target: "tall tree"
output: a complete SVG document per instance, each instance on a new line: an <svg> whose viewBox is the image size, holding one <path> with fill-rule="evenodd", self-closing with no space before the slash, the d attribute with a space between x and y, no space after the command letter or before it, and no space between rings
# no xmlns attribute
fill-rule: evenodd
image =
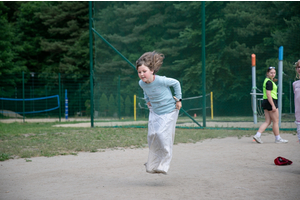
<svg viewBox="0 0 300 200"><path fill-rule="evenodd" d="M34 2L25 2L20 5L15 15L16 17L15 28L16 38L14 42L16 49L17 56L14 59L24 62L29 72L33 72L38 73L42 72L47 66L45 62L45 53L42 51L40 43L42 38L46 38L49 37L47 30L48 27L43 24L41 19L37 15L38 12L40 12L40 9L44 2L38 2L32 1Z"/></svg>
<svg viewBox="0 0 300 200"><path fill-rule="evenodd" d="M47 52L47 60L46 58L47 65L43 69L44 72L52 72L70 74L69 77L74 79L79 78L89 73L89 50L88 29L89 25L88 14L88 2L68 2L65 1L61 2L44 2L41 6L41 11L36 15L43 20L43 24L48 27L49 36L41 39L41 47L44 52Z"/></svg>
<svg viewBox="0 0 300 200"><path fill-rule="evenodd" d="M21 76L22 72L26 70L26 68L22 62L15 61L16 54L15 49L13 42L15 37L13 24L8 22L8 17L9 7L5 6L3 2L0 2L0 84L3 88L3 86L8 86L2 91L2 95L6 96L10 96L14 92L14 88L16 84L21 82L22 78Z"/></svg>

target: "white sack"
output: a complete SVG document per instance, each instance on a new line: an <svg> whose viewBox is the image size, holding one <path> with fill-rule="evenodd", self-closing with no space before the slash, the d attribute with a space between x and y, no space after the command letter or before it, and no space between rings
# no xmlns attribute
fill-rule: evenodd
<svg viewBox="0 0 300 200"><path fill-rule="evenodd" d="M175 135L175 131L176 123L178 118L179 110L176 109L172 112L167 114L159 115L155 114L151 109L149 109L150 113L149 112L148 135L147 137L148 141L149 149L148 162L145 164L147 173L161 173L166 174L169 169L172 156L172 152Z"/></svg>

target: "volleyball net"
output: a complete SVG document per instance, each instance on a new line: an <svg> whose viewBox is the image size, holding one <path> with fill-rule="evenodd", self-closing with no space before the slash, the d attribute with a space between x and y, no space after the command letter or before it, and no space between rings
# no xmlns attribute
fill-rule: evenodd
<svg viewBox="0 0 300 200"><path fill-rule="evenodd" d="M26 117L26 119L31 118L55 118L59 120L62 118L66 118L66 114L70 113L71 117L76 117L81 116L90 117L88 113L89 95L88 84L89 76L81 76L74 79L76 75L37 73L28 73L24 72L23 74L15 74L11 76L10 80L0 87L0 118L5 119Z"/></svg>
<svg viewBox="0 0 300 200"><path fill-rule="evenodd" d="M27 99L23 99L5 98L0 98L0 102L1 106L2 109L6 108L6 111L0 109L0 113L4 115L14 112L14 113L23 114L32 114L36 113L49 112L53 110L58 109L60 106L59 96L58 95L54 95L52 96L44 97Z"/></svg>

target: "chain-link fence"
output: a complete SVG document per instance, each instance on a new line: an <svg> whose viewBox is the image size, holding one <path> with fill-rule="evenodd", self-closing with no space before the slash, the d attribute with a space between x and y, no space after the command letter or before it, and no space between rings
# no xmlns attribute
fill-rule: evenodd
<svg viewBox="0 0 300 200"><path fill-rule="evenodd" d="M16 74L7 79L11 81L0 87L0 117L4 119L11 118L22 118L26 119L33 118L50 118L60 120L69 116L74 117L84 116L89 118L89 90L88 85L89 81L89 77L80 77L74 78L74 75L58 74L47 74L45 73L41 74L30 72L31 73Z"/></svg>
<svg viewBox="0 0 300 200"><path fill-rule="evenodd" d="M278 66L278 51L276 45L271 42L277 38L269 29L273 29L270 24L268 28L249 33L248 27L238 21L248 22L247 16L236 17L234 6L244 9L244 14L253 12L252 7L264 7L264 2L256 3L246 2L247 6L237 2L207 2L206 7L206 82L202 83L201 32L201 2L117 2L113 3L105 2L93 2L93 26L94 30L93 51L93 98L91 102L90 77L77 74L62 74L34 73L26 72L23 79L22 74L11 75L8 82L0 86L0 118L53 118L58 119L65 118L66 112L69 118L83 117L87 120L91 120L91 103L93 103L93 110L95 122L106 121L117 121L116 125L121 125L123 121L147 121L148 115L148 109L143 99L143 92L138 84L139 78L134 68L135 62L144 52L156 50L166 56L164 63L158 74L176 79L181 83L183 100L183 108L179 115L178 126L185 123L189 127L198 126L194 119L202 125L203 118L210 122L221 122L226 124L216 123L208 126L236 126L228 123L235 121L245 121L253 124L253 111L251 99L251 54L255 53L257 58L256 67L257 76L256 80L257 92L261 92L267 66ZM293 64L298 57L290 52L299 37L299 33L292 40L279 44L288 50L284 51L283 72L282 121L294 122L294 96L291 83L295 80ZM264 120L258 96L256 103L260 121ZM265 2L277 11L280 5ZM267 22L273 18L268 13L264 13ZM206 84L206 94L202 94L202 84ZM277 13L275 18L279 20L283 17ZM206 105L202 106L204 96ZM188 9L191 13L187 13L184 9ZM203 117L203 109L207 111ZM222 28L226 34L221 33Z"/></svg>

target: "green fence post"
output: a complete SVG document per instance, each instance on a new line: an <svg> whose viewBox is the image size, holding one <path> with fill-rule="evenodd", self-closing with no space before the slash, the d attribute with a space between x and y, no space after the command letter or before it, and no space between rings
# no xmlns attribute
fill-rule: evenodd
<svg viewBox="0 0 300 200"><path fill-rule="evenodd" d="M29 95L31 100L33 98L32 95L32 86L29 86L30 91ZM33 111L33 101L30 101L30 110ZM32 115L31 114L31 116L32 116Z"/></svg>
<svg viewBox="0 0 300 200"><path fill-rule="evenodd" d="M22 73L22 86L23 100L23 124L25 121L25 91L24 87L25 89L24 84L24 70Z"/></svg>
<svg viewBox="0 0 300 200"><path fill-rule="evenodd" d="M60 101L59 110L59 122L61 122L61 77L59 72L59 103Z"/></svg>
<svg viewBox="0 0 300 200"><path fill-rule="evenodd" d="M3 103L3 99L1 102L1 107L3 117L4 116ZM4 97L2 93L3 89L3 87L1 87L1 93L2 97Z"/></svg>
<svg viewBox="0 0 300 200"><path fill-rule="evenodd" d="M205 1L202 1L202 85L203 103L203 110L202 108L203 114L203 127L206 127L206 93L206 80L205 63Z"/></svg>
<svg viewBox="0 0 300 200"><path fill-rule="evenodd" d="M64 111L65 104L64 101L64 91L63 93L64 89L64 84L61 84L61 100L60 104L63 110L63 113ZM64 114L64 113L60 115L63 116L64 116Z"/></svg>
<svg viewBox="0 0 300 200"><path fill-rule="evenodd" d="M121 118L121 111L120 96L120 74L118 77L118 114L120 120Z"/></svg>
<svg viewBox="0 0 300 200"><path fill-rule="evenodd" d="M93 42L92 25L92 3L93 2L89 1L89 44L90 62L90 85L91 95L90 100L91 118L91 127L94 127L94 107L93 90Z"/></svg>
<svg viewBox="0 0 300 200"><path fill-rule="evenodd" d="M81 103L81 83L79 83L79 107L80 115L82 118L82 113L81 110L82 112Z"/></svg>
<svg viewBox="0 0 300 200"><path fill-rule="evenodd" d="M45 95L47 98L47 85L45 85ZM48 99L46 99L46 110L48 109ZM46 116L47 116L47 112L46 112Z"/></svg>
<svg viewBox="0 0 300 200"><path fill-rule="evenodd" d="M16 110L15 114L16 119L17 117L17 101L15 101L15 112ZM17 99L17 87L15 87L15 99Z"/></svg>

